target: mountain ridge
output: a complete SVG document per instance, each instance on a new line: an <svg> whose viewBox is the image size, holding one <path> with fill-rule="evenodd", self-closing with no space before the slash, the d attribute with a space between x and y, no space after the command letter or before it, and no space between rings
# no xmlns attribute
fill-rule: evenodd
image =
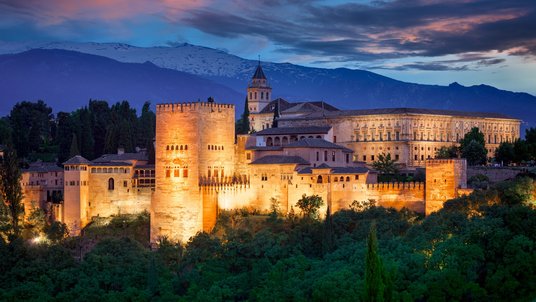
<svg viewBox="0 0 536 302"><path fill-rule="evenodd" d="M368 71L344 68L328 69L301 66L288 63L260 62L273 88L273 97L282 97L290 101L324 100L342 109L365 109L387 107L409 107L474 111L502 112L525 121L524 126L536 126L536 96L523 92L513 92L499 89L485 84L466 86L454 82L446 86L418 84L401 81ZM109 58L126 63L140 63L151 62L157 67L184 72L203 78L230 89L239 94L233 101L237 106L237 113L241 112L247 84L257 65L257 61L244 59L221 50L187 44L182 44L171 47L140 47L117 43L67 43L22 44L13 46L0 46L0 53L11 53L26 49L39 48L43 49L54 48L66 49Z"/></svg>

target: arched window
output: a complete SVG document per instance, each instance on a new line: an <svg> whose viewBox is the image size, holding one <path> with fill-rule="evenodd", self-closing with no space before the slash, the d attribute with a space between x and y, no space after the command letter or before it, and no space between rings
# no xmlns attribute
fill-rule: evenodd
<svg viewBox="0 0 536 302"><path fill-rule="evenodd" d="M344 177L342 175L340 178L340 182L343 182L344 181Z"/></svg>
<svg viewBox="0 0 536 302"><path fill-rule="evenodd" d="M274 141L274 144L277 146L281 145L280 144L280 138L278 137L276 137Z"/></svg>
<svg viewBox="0 0 536 302"><path fill-rule="evenodd" d="M113 178L109 178L108 183L108 190L114 190L114 180Z"/></svg>
<svg viewBox="0 0 536 302"><path fill-rule="evenodd" d="M322 177L320 174L317 179L317 183L323 183Z"/></svg>
<svg viewBox="0 0 536 302"><path fill-rule="evenodd" d="M267 146L273 146L273 141L271 137L268 137L266 143Z"/></svg>
<svg viewBox="0 0 536 302"><path fill-rule="evenodd" d="M334 182L338 182L338 178L336 176L334 179Z"/></svg>
<svg viewBox="0 0 536 302"><path fill-rule="evenodd" d="M184 148L184 150L188 150L188 145L185 145Z"/></svg>
<svg viewBox="0 0 536 302"><path fill-rule="evenodd" d="M170 148L168 144L166 147L166 150L169 150Z"/></svg>
<svg viewBox="0 0 536 302"><path fill-rule="evenodd" d="M315 138L312 136L308 136L308 138L313 139L311 138Z"/></svg>
<svg viewBox="0 0 536 302"><path fill-rule="evenodd" d="M348 175L346 178L347 183L348 182L350 181L350 177Z"/></svg>
<svg viewBox="0 0 536 302"><path fill-rule="evenodd" d="M288 139L286 136L282 138L282 145L284 145L288 144Z"/></svg>
<svg viewBox="0 0 536 302"><path fill-rule="evenodd" d="M320 139L323 138L319 135L316 136L317 139Z"/></svg>
<svg viewBox="0 0 536 302"><path fill-rule="evenodd" d="M174 146L172 144L171 149L172 150L174 150Z"/></svg>
<svg viewBox="0 0 536 302"><path fill-rule="evenodd" d="M175 147L175 151L176 149L178 152L179 148L179 145L176 145Z"/></svg>
<svg viewBox="0 0 536 302"><path fill-rule="evenodd" d="M183 145L180 145L179 149L180 148L179 150L182 151L183 149Z"/></svg>

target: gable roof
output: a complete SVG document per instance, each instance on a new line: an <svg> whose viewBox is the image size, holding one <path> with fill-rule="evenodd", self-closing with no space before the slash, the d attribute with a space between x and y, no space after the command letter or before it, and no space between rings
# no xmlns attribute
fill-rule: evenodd
<svg viewBox="0 0 536 302"><path fill-rule="evenodd" d="M317 167L307 167L299 170L297 174L312 174L313 170L316 169L320 169L331 168L329 175L330 174L364 174L371 171L370 169L363 167L335 167L323 166L321 165Z"/></svg>
<svg viewBox="0 0 536 302"><path fill-rule="evenodd" d="M120 161L133 160L144 161L148 160L147 154L143 152L139 152L138 153L134 153L112 154L105 154L98 158L92 161L92 162L97 163L109 162Z"/></svg>
<svg viewBox="0 0 536 302"><path fill-rule="evenodd" d="M275 109L279 106L279 111L283 114L304 113L311 112L336 111L340 110L334 106L323 101L313 101L293 102L289 102L282 98L277 98L266 105L259 113L260 114L274 113Z"/></svg>
<svg viewBox="0 0 536 302"><path fill-rule="evenodd" d="M297 156L275 155L268 155L257 159L252 162L251 164L293 164L308 165L311 164L301 157Z"/></svg>

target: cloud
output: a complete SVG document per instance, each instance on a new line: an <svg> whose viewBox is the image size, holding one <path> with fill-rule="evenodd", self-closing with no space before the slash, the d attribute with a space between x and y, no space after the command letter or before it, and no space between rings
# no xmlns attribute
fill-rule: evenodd
<svg viewBox="0 0 536 302"><path fill-rule="evenodd" d="M483 66L489 66L493 65L500 64L506 61L506 59L498 58L497 59L493 59L483 60L478 61L477 64Z"/></svg>
<svg viewBox="0 0 536 302"><path fill-rule="evenodd" d="M468 65L457 66L453 66L446 64L430 62L429 63L421 62L411 63L398 65L396 64L392 64L373 66L367 67L370 69L381 69L402 71L407 70L435 71L465 71L470 70Z"/></svg>

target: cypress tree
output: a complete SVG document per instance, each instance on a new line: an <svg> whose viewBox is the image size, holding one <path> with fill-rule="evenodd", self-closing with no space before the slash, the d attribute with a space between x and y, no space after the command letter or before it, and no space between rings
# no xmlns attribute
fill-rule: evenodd
<svg viewBox="0 0 536 302"><path fill-rule="evenodd" d="M384 301L384 293L385 285L382 278L385 276L381 259L378 250L378 243L376 233L376 227L375 223L372 223L367 241L366 261L364 298L365 301Z"/></svg>
<svg viewBox="0 0 536 302"><path fill-rule="evenodd" d="M333 251L334 247L334 239L333 224L330 206L328 202L328 204L327 209L322 231L323 231L322 246L323 253L324 255Z"/></svg>
<svg viewBox="0 0 536 302"><path fill-rule="evenodd" d="M72 138L70 149L69 158L71 158L77 155L80 155L80 152L78 146L78 142L77 137L75 133L73 133Z"/></svg>
<svg viewBox="0 0 536 302"><path fill-rule="evenodd" d="M21 173L18 164L17 153L11 145L8 145L4 152L4 156L0 168L0 192L3 202L7 205L10 218L11 229L10 240L20 236L21 233L22 217L24 213L24 206L22 202L23 195L20 183Z"/></svg>

